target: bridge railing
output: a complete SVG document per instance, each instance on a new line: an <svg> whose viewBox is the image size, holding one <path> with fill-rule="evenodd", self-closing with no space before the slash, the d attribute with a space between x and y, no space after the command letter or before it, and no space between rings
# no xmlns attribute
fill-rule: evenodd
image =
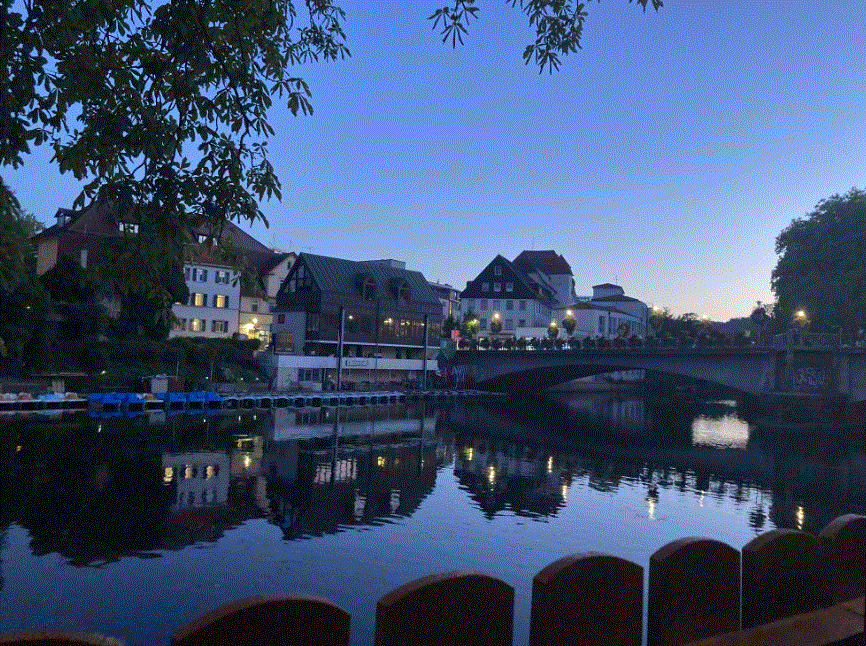
<svg viewBox="0 0 866 646"><path fill-rule="evenodd" d="M800 531L779 528L756 537L740 550L710 538L682 538L660 548L649 559L648 596L644 599L644 568L626 560L596 552L569 555L545 567L533 577L529 646L603 645L642 646L644 609L648 612L646 646L761 644L827 644L862 639L866 569L866 516L852 515L835 518L816 536ZM513 645L514 589L510 584L481 572L451 571L416 579L387 593L376 603L375 642L377 646L449 646L461 644ZM270 594L228 603L176 629L171 638L171 646L243 643L252 646L280 643L301 643L319 646L348 646L350 615L326 599L295 594ZM49 633L39 630L0 636L0 644L118 644L95 635L74 643L67 638L37 641Z"/></svg>
<svg viewBox="0 0 866 646"><path fill-rule="evenodd" d="M829 333L805 333L794 330L779 334L774 336L774 347L779 348L795 348L799 349L812 348L826 349L829 348L839 348L841 345L841 334Z"/></svg>

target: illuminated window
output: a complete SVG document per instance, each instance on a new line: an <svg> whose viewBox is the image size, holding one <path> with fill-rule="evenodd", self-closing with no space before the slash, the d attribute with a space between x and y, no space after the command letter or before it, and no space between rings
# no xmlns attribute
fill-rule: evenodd
<svg viewBox="0 0 866 646"><path fill-rule="evenodd" d="M221 294L217 294L213 296L213 307L218 308L229 308L229 297Z"/></svg>
<svg viewBox="0 0 866 646"><path fill-rule="evenodd" d="M200 332L204 331L205 327L205 319L193 318L195 319L190 319L189 330L195 332Z"/></svg>
<svg viewBox="0 0 866 646"><path fill-rule="evenodd" d="M190 305L195 306L206 306L206 295L202 293L191 293L190 298Z"/></svg>
<svg viewBox="0 0 866 646"><path fill-rule="evenodd" d="M205 470L204 475L205 479L210 479L214 477L215 477L215 470L213 465L208 465Z"/></svg>
<svg viewBox="0 0 866 646"><path fill-rule="evenodd" d="M137 234L138 232L138 224L134 223L120 222L118 224L118 228L120 232L126 235Z"/></svg>
<svg viewBox="0 0 866 646"><path fill-rule="evenodd" d="M165 484L171 483L174 477L174 471L173 467L166 467L164 470L164 475L163 480Z"/></svg>

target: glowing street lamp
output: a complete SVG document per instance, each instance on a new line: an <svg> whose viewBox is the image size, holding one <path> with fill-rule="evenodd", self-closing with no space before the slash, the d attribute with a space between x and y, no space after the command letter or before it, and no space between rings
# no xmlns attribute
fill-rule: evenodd
<svg viewBox="0 0 866 646"><path fill-rule="evenodd" d="M551 339L555 339L558 336L559 332L558 326L555 320L551 320L550 324L548 328L548 335Z"/></svg>
<svg viewBox="0 0 866 646"><path fill-rule="evenodd" d="M502 328L502 324L499 312L495 312L492 316L490 323L490 332L493 334L499 334Z"/></svg>

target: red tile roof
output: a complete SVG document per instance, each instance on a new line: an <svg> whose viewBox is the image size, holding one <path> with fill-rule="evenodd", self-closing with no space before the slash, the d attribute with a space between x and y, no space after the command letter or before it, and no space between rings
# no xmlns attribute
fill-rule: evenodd
<svg viewBox="0 0 866 646"><path fill-rule="evenodd" d="M558 275L565 274L572 275L572 270L564 257L553 250L524 250L517 256L513 262L525 272L529 273L534 270L540 271L548 275Z"/></svg>

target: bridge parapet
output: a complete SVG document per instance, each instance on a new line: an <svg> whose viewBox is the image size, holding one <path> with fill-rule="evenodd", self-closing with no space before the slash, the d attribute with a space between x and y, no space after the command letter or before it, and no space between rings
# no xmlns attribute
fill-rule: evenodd
<svg viewBox="0 0 866 646"><path fill-rule="evenodd" d="M841 347L841 335L832 333L805 333L795 330L791 330L785 333L774 336L774 347L781 349L804 349L811 348L834 349Z"/></svg>

